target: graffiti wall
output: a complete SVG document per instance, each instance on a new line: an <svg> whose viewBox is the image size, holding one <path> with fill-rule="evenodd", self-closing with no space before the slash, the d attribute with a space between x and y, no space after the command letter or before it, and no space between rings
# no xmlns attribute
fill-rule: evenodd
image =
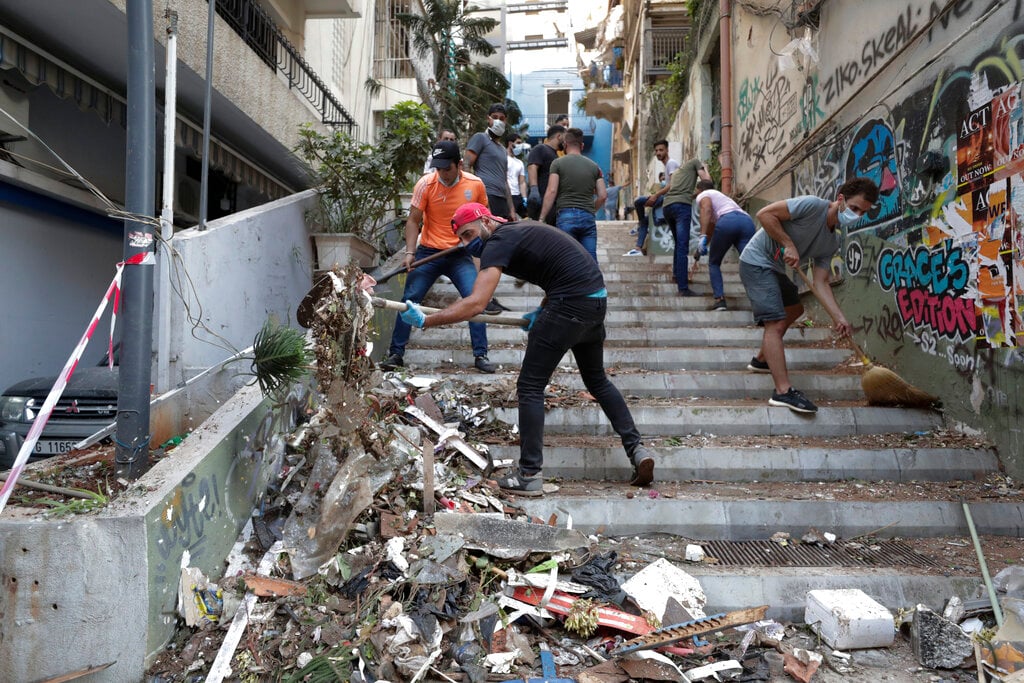
<svg viewBox="0 0 1024 683"><path fill-rule="evenodd" d="M845 179L856 176L872 177L881 189L878 204L850 229L843 258L847 284L835 291L870 355L889 364L914 383L942 397L948 416L983 429L1000 444L1000 452L1011 471L1024 475L1024 432L1017 422L1024 404L1024 200L1024 1L965 0L958 2L894 2L828 3L834 12L823 11L813 59L803 59L799 87L785 60L765 60L735 85L740 145L737 174L753 187L769 185L773 175L792 178L792 194L812 194L832 199ZM861 42L838 39L850 25L863 26Z"/></svg>

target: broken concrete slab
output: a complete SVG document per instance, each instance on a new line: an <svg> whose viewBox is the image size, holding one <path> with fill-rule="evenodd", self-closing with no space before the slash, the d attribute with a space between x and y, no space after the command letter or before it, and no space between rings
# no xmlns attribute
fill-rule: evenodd
<svg viewBox="0 0 1024 683"><path fill-rule="evenodd" d="M693 619L700 619L706 616L703 610L706 600L704 592L697 580L664 558L661 558L643 568L621 586L626 593L636 600L640 607L655 614L663 622L668 598L673 597L692 615Z"/></svg>
<svg viewBox="0 0 1024 683"><path fill-rule="evenodd" d="M449 534L461 536L468 548L483 550L494 557L505 559L521 559L532 553L554 553L589 546L588 538L577 530L525 522L487 514L466 514L439 512L434 516L434 525L439 534Z"/></svg>
<svg viewBox="0 0 1024 683"><path fill-rule="evenodd" d="M895 636L895 625L893 615L883 606L859 589L840 589L836 590L812 590L807 592L804 622L809 625L833 648L841 650L886 647L892 644Z"/></svg>
<svg viewBox="0 0 1024 683"><path fill-rule="evenodd" d="M913 651L922 667L952 669L961 665L964 659L973 654L973 646L969 637L960 629L958 625L947 620L926 606L918 605L914 613L911 628L911 641Z"/></svg>

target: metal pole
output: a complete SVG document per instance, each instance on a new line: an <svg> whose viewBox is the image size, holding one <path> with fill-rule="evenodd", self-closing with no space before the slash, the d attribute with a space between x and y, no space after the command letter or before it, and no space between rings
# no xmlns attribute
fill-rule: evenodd
<svg viewBox="0 0 1024 683"><path fill-rule="evenodd" d="M160 284L158 293L159 301L157 368L156 392L160 395L171 389L170 372L170 345L171 267L172 263L170 241L173 237L173 213L176 109L176 47L178 14L168 8L164 13L168 21L167 32L165 88L163 158L163 195L161 213L161 247L159 251Z"/></svg>
<svg viewBox="0 0 1024 683"><path fill-rule="evenodd" d="M115 462L117 476L135 480L144 472L148 459L153 332L154 248L155 144L155 67L152 0L127 0L126 9L128 36L126 188L126 210L144 220L126 219L124 250L126 260L142 253L146 257L137 265L126 265L124 269L122 301L123 306Z"/></svg>
<svg viewBox="0 0 1024 683"><path fill-rule="evenodd" d="M720 15L721 95L721 148L719 152L719 159L721 170L721 191L725 194L731 195L733 191L733 182L734 174L732 153L733 137L732 90L732 49L731 4L730 0L720 0Z"/></svg>
<svg viewBox="0 0 1024 683"><path fill-rule="evenodd" d="M214 32L216 0L208 0L208 21L205 92L204 99L204 119L200 202L199 231L207 229L208 180L209 160L209 146L211 122L211 110Z"/></svg>

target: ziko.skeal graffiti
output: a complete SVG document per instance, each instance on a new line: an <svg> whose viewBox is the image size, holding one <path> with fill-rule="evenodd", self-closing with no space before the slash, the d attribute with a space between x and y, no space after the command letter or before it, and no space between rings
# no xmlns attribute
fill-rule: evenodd
<svg viewBox="0 0 1024 683"><path fill-rule="evenodd" d="M896 250L887 247L880 253L877 270L878 280L883 290L894 292L899 313L904 325L929 329L943 338L962 341L972 338L976 327L976 315L973 301L963 296L971 272L960 247L932 250L920 246L914 249Z"/></svg>

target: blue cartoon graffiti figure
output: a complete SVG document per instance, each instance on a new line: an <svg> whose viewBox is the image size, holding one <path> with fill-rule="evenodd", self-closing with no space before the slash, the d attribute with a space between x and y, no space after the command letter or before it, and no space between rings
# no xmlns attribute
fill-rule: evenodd
<svg viewBox="0 0 1024 683"><path fill-rule="evenodd" d="M858 222L851 227L850 232L866 228L899 217L902 212L896 148L896 142L891 128L880 119L873 119L862 125L854 135L850 145L846 166L846 178L863 177L872 179L879 188L879 198L874 207Z"/></svg>

